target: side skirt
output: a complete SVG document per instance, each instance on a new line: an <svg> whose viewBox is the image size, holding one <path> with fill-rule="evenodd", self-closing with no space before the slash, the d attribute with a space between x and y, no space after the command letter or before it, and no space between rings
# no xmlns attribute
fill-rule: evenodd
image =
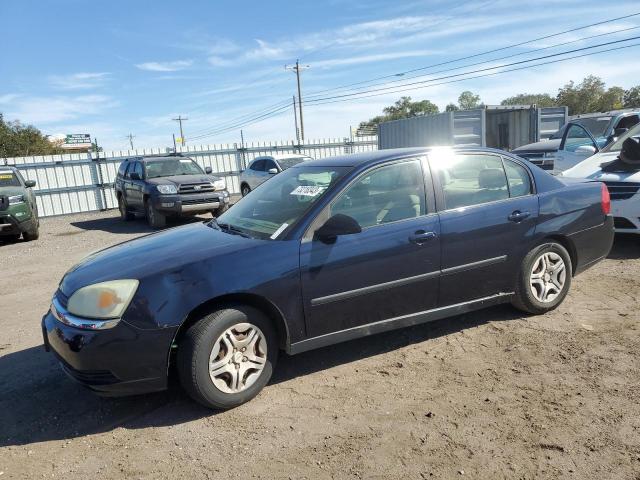
<svg viewBox="0 0 640 480"><path fill-rule="evenodd" d="M379 333L400 328L408 327L449 317L507 302L512 298L513 292L508 293L502 293L470 301L392 318L315 337L307 339L291 344L287 350L288 354L295 354Z"/></svg>

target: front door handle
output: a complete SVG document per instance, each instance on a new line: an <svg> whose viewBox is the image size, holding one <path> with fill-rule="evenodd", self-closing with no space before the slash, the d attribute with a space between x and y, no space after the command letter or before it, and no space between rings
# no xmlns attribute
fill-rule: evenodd
<svg viewBox="0 0 640 480"><path fill-rule="evenodd" d="M509 215L508 220L513 222L518 223L524 220L530 216L530 212L524 212L517 210L515 211Z"/></svg>
<svg viewBox="0 0 640 480"><path fill-rule="evenodd" d="M432 239L436 238L437 234L435 232L431 231L428 232L423 230L419 230L409 237L409 241L418 245L422 245Z"/></svg>

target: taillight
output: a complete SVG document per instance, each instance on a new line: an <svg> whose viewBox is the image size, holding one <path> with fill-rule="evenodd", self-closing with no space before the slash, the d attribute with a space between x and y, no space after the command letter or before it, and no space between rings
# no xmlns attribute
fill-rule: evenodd
<svg viewBox="0 0 640 480"><path fill-rule="evenodd" d="M609 191L606 185L607 184L602 183L601 186L601 204L602 212L606 215L610 214L611 210L611 203Z"/></svg>

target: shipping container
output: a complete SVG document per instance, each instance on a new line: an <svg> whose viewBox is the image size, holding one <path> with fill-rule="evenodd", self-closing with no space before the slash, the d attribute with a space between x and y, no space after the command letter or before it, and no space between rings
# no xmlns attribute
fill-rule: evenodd
<svg viewBox="0 0 640 480"><path fill-rule="evenodd" d="M428 146L467 145L489 147L510 150L526 144L548 138L567 122L568 107L546 107L540 108L534 106L487 106L479 109L447 112L386 122L379 125L378 136L379 149Z"/></svg>

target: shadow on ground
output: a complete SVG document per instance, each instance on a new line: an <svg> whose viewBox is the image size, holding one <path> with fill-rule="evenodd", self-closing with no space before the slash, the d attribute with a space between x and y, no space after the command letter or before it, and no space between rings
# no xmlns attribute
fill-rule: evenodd
<svg viewBox="0 0 640 480"><path fill-rule="evenodd" d="M119 427L131 429L175 425L220 413L206 409L192 401L175 384L166 392L126 398L101 398L76 384L66 377L55 362L54 357L40 346L4 355L0 359L0 383L2 390L0 401L0 446L23 445L53 440L61 440L110 431ZM401 347L435 339L463 329L472 328L491 321L507 321L521 317L511 306L503 305L435 322L377 335L304 353L293 357L282 354L269 388L278 388L277 384L339 365L382 354Z"/></svg>
<svg viewBox="0 0 640 480"><path fill-rule="evenodd" d="M156 231L147 224L145 219L141 218L130 221L124 221L119 217L114 216L109 218L99 218L95 219L71 222L70 225L83 230L93 230L102 231L114 234L126 234L149 233ZM169 228L186 224L211 220L211 216L199 216L175 219L168 218L166 228ZM63 235L67 232L65 232L58 235Z"/></svg>
<svg viewBox="0 0 640 480"><path fill-rule="evenodd" d="M640 258L640 235L630 234L616 234L613 246L608 256L609 259L635 259Z"/></svg>

